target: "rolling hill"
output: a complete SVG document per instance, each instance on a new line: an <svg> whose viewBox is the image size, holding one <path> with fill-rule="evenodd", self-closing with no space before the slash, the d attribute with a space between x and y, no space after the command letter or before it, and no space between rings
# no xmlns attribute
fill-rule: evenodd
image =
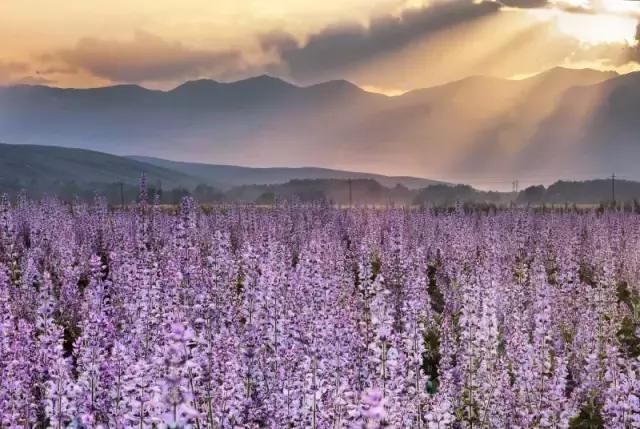
<svg viewBox="0 0 640 429"><path fill-rule="evenodd" d="M43 188L52 187L56 184L71 183L87 185L103 183L122 183L130 185L136 185L140 182L141 173L145 174L149 183L164 183L171 187L193 187L200 183L197 179L177 171L127 158L89 150L57 147L53 146L21 145L0 144L0 183L13 183L20 186L37 186Z"/></svg>
<svg viewBox="0 0 640 429"><path fill-rule="evenodd" d="M420 178L404 176L387 176L376 174L346 171L312 167L282 168L260 168L171 161L157 158L140 156L132 156L131 159L179 172L199 179L204 183L210 184L225 190L236 186L251 185L255 184L266 185L282 184L294 180L325 179L367 179L374 180L383 186L393 187L399 184L410 189L417 189L443 182Z"/></svg>
<svg viewBox="0 0 640 429"><path fill-rule="evenodd" d="M112 202L130 201L136 198L137 189L142 173L146 175L148 185L155 190L162 189L168 202L175 202L188 192L201 199L207 200L223 198L221 191L228 191L232 199L242 199L252 201L263 193L271 191L268 186L279 185L285 194L292 196L315 190L326 191L328 196L338 188L342 194L348 185L346 179L360 180L368 184L361 189L372 195L368 190L376 188L377 195L381 195L398 185L407 190L421 188L438 182L412 177L391 177L373 174L314 168L257 168L176 162L155 158L144 157L128 158L90 150L49 146L0 144L0 191L14 194L23 189L35 196L54 194L67 199L77 196L91 198L95 192L105 195ZM283 186L294 181L293 186ZM296 184L295 180L307 179ZM356 191L361 185L355 184Z"/></svg>
<svg viewBox="0 0 640 429"><path fill-rule="evenodd" d="M97 194L106 197L111 204L129 203L137 199L140 176L145 173L151 194L160 196L160 203L177 204L184 195L192 194L199 202L236 201L270 203L276 199L293 199L303 201L330 201L340 204L379 204L452 206L458 202L505 205L515 201L521 204L589 204L608 203L611 198L611 179L603 179L575 182L557 181L548 187L532 186L518 193L481 191L467 185L451 185L414 177L391 177L372 174L314 168L257 168L177 162L147 157L128 158L89 150L46 146L0 144L0 193L8 192L14 198L22 189L32 196L55 195L66 200L78 198L89 202ZM636 201L640 201L640 183L627 180L616 180L617 201L638 206Z"/></svg>

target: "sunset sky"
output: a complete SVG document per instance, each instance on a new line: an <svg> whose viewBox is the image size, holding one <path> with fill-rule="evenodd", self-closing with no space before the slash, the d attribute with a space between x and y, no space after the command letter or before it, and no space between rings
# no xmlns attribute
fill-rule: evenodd
<svg viewBox="0 0 640 429"><path fill-rule="evenodd" d="M503 2L454 0L424 2L420 0L327 0L316 2L297 0L181 0L115 0L106 2L90 0L1 0L0 8L0 84L35 83L66 87L91 87L122 83L134 83L153 88L168 89L186 80L205 78L229 81L264 73L275 75L299 84L306 84L333 79L347 79L367 89L391 94L479 74L515 78L527 76L555 66L615 70L622 73L640 69L639 24L640 2L617 0L587 1L507 0Z"/></svg>

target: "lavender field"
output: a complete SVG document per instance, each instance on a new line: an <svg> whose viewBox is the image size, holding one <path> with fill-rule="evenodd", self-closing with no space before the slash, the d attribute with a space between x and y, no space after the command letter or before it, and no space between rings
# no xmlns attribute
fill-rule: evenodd
<svg viewBox="0 0 640 429"><path fill-rule="evenodd" d="M22 198L12 206L5 199L0 208L0 428L383 428L640 428L640 216L618 212L450 211L394 209L341 209L320 205L283 205L272 208L229 206L204 211L188 198L175 210L142 202L125 210L109 210L104 202L68 205L51 200L35 202Z"/></svg>

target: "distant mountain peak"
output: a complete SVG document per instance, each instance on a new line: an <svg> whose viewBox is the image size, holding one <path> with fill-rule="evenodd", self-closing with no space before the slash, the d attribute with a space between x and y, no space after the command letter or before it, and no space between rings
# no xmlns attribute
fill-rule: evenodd
<svg viewBox="0 0 640 429"><path fill-rule="evenodd" d="M588 68L577 69L559 66L552 68L523 80L526 81L546 83L569 83L575 85L590 85L599 83L620 76L616 71L605 71Z"/></svg>
<svg viewBox="0 0 640 429"><path fill-rule="evenodd" d="M192 80L185 82L169 91L170 92L178 92L196 90L200 90L210 88L218 88L221 84L215 80L209 79L198 79L196 80Z"/></svg>
<svg viewBox="0 0 640 429"><path fill-rule="evenodd" d="M239 96L247 96L253 94L259 94L266 93L270 94L279 93L285 93L293 89L298 89L298 87L277 77L264 74L245 79L228 82L221 82L209 79L200 79L186 82L170 91L169 93L186 95L190 97L200 97L223 93L234 90L239 91L234 95Z"/></svg>
<svg viewBox="0 0 640 429"><path fill-rule="evenodd" d="M248 82L261 82L282 83L292 85L294 85L288 82L281 78L268 74L260 74L262 75L253 76L248 78L235 81L230 83L235 83L235 84L239 83Z"/></svg>
<svg viewBox="0 0 640 429"><path fill-rule="evenodd" d="M117 85L107 86L89 89L83 91L90 91L92 90L98 93L117 93L121 94L132 93L143 93L154 92L154 91L137 84L119 84Z"/></svg>
<svg viewBox="0 0 640 429"><path fill-rule="evenodd" d="M261 91L266 90L282 90L299 89L299 87L280 78L265 74L260 75L228 83L227 85L239 88L245 88L251 90Z"/></svg>
<svg viewBox="0 0 640 429"><path fill-rule="evenodd" d="M341 79L337 79L319 83L308 86L306 89L320 89L327 90L332 89L337 91L348 92L365 92L364 90L355 84L347 80Z"/></svg>
<svg viewBox="0 0 640 429"><path fill-rule="evenodd" d="M190 157L219 164L223 163L353 165L362 165L372 170L393 168L402 173L450 178L460 175L464 177L507 177L533 175L571 174L567 169L591 166L598 171L632 171L640 158L640 147L634 143L640 133L640 122L636 119L640 106L640 73L607 78L616 74L602 71L555 68L533 77L517 80L478 76L394 97L368 93L343 79L302 87L267 74L229 83L204 79L188 82L172 91L154 91L125 86L96 90L62 90L0 91L0 138L7 141L78 146L115 153L140 152L163 157L184 159Z"/></svg>
<svg viewBox="0 0 640 429"><path fill-rule="evenodd" d="M538 74L538 75L563 73L564 74L573 74L577 73L584 74L600 75L607 76L616 76L620 74L613 70L600 70L592 68L574 68L561 66L557 66L546 70Z"/></svg>

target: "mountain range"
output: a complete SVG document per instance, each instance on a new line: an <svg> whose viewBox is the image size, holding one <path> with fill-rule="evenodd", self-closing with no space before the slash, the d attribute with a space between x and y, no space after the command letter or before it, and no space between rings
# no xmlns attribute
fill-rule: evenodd
<svg viewBox="0 0 640 429"><path fill-rule="evenodd" d="M613 171L633 174L640 157L640 145L635 141L640 134L640 72L621 75L610 72L556 68L525 79L513 80L479 76L391 97L363 90L347 81L331 81L303 88L267 75L230 83L202 80L188 82L168 91L149 90L132 84L92 89L64 89L41 86L17 86L0 88L0 140L12 143L77 147L124 155L136 154L191 162L271 166L314 165L343 170L360 170L443 179L448 181L474 183L488 177L508 178L535 177L551 183L553 178L604 174ZM184 172L183 166L146 159L147 163ZM199 168L192 164L184 167L192 171ZM233 186L220 180L220 187Z"/></svg>

